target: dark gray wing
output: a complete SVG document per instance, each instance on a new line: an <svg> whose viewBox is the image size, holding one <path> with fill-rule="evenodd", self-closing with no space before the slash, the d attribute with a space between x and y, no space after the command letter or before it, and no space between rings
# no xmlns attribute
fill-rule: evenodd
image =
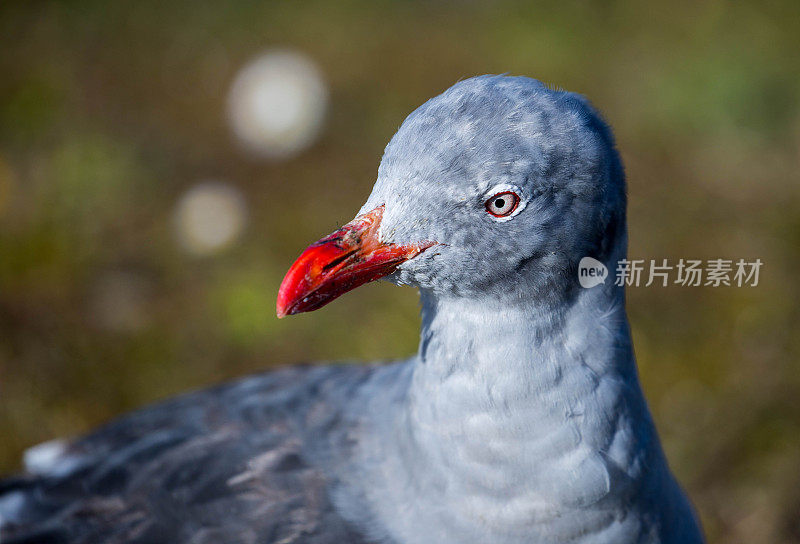
<svg viewBox="0 0 800 544"><path fill-rule="evenodd" d="M358 385L368 377L371 367L332 366L328 367L297 367L255 376L209 390L193 393L128 415L71 444L46 475L24 476L0 482L0 540L3 544L40 543L149 543L233 544L268 543L357 543L366 541L333 510L328 491L335 482L334 453L325 450L333 434L343 435L342 407Z"/></svg>

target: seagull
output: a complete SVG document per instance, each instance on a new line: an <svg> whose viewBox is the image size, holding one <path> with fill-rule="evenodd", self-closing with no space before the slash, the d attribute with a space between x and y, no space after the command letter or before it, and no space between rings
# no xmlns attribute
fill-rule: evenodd
<svg viewBox="0 0 800 544"><path fill-rule="evenodd" d="M380 278L415 287L420 291L422 322L418 353L407 360L378 364L288 367L179 397L123 416L82 438L48 445L22 475L0 481L0 543L155 543L218 544L295 543L692 544L704 541L693 507L670 471L639 383L625 306L624 287L606 277L590 288L580 286L579 261L588 256L611 269L627 252L626 189L623 169L610 129L585 98L524 77L481 76L463 80L411 113L386 147L372 192L354 220L308 247L289 269L276 297L278 317L316 310L353 288Z"/></svg>

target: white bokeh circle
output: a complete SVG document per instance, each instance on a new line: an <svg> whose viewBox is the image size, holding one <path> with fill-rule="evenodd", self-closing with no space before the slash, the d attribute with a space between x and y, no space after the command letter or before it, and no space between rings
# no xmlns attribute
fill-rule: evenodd
<svg viewBox="0 0 800 544"><path fill-rule="evenodd" d="M245 65L234 79L228 98L228 114L232 130L241 144L249 151L263 157L275 159L291 157L308 147L318 136L324 121L328 100L328 89L321 72L307 56L291 50L273 50L264 53Z"/></svg>
<svg viewBox="0 0 800 544"><path fill-rule="evenodd" d="M245 201L241 193L232 186L217 181L206 181L195 185L182 196L175 211L175 221L176 233L179 243L187 252L197 255L207 255L215 253L229 245L239 237L245 224L247 214Z"/></svg>

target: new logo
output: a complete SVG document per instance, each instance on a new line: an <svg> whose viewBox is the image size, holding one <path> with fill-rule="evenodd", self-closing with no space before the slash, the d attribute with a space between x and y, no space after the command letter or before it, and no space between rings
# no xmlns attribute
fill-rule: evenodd
<svg viewBox="0 0 800 544"><path fill-rule="evenodd" d="M608 276L608 269L603 263L596 259L586 256L580 260L578 268L578 277L580 285L584 288L591 288L599 284L603 284Z"/></svg>

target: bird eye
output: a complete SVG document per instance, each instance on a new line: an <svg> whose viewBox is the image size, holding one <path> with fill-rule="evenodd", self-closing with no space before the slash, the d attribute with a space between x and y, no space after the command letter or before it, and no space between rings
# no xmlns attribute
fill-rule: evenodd
<svg viewBox="0 0 800 544"><path fill-rule="evenodd" d="M515 193L511 191L506 191L495 194L485 202L485 207L488 213L495 217L508 217L516 210L520 202L520 197Z"/></svg>

